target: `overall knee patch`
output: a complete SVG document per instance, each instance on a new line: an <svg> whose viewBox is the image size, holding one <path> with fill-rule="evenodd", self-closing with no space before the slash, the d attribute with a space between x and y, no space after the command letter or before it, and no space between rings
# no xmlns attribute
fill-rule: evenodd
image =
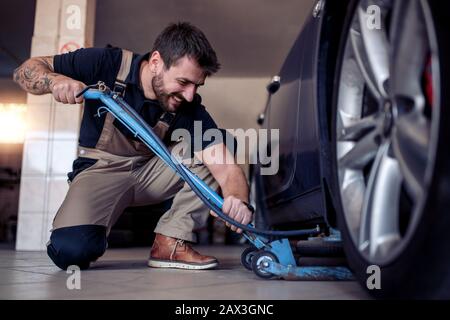
<svg viewBox="0 0 450 320"><path fill-rule="evenodd" d="M50 242L47 247L47 253L54 263L60 268L64 270L71 265L76 265L81 269L87 269L91 262L102 256L106 249L107 244L106 235L106 227L97 225L82 225L76 226L59 228L53 231L50 238Z"/></svg>

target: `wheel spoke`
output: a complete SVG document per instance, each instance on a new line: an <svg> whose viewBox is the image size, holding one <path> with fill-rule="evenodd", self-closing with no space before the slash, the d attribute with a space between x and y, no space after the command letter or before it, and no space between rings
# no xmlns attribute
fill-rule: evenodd
<svg viewBox="0 0 450 320"><path fill-rule="evenodd" d="M338 138L339 141L354 141L359 140L365 135L366 135L377 127L377 115L370 115L354 122L349 126L342 129Z"/></svg>
<svg viewBox="0 0 450 320"><path fill-rule="evenodd" d="M351 169L362 170L369 162L373 160L376 154L379 147L379 134L377 130L373 130L368 134L358 141L356 143L353 148L339 159L340 165L345 168Z"/></svg>
<svg viewBox="0 0 450 320"><path fill-rule="evenodd" d="M428 42L421 4L418 0L405 0L401 1L395 1L394 5L391 31L390 35L392 46L391 57L391 78L389 82L389 93L392 100L397 102L400 113L404 109L410 109L412 106L422 111L425 103L421 82L422 77L427 56L429 52ZM411 101L413 105L404 105L406 101Z"/></svg>
<svg viewBox="0 0 450 320"><path fill-rule="evenodd" d="M388 96L385 89L385 83L389 77L389 44L384 25L379 28L374 28L370 27L368 22L370 17L367 13L367 1L363 1L364 4L358 6L357 11L358 23L351 28L350 33L351 43L356 60L367 85L373 96L377 99Z"/></svg>
<svg viewBox="0 0 450 320"><path fill-rule="evenodd" d="M373 260L379 259L385 257L400 240L399 225L399 204L400 192L403 178L397 160L389 156L390 143L385 143L380 147L370 173L363 204L359 243L361 251L366 251Z"/></svg>
<svg viewBox="0 0 450 320"><path fill-rule="evenodd" d="M401 171L404 177L406 190L414 201L417 201L424 191L424 176L427 162L429 141L430 137L430 123L420 112L416 111L403 116L399 118L393 130L392 137L393 154L399 163Z"/></svg>

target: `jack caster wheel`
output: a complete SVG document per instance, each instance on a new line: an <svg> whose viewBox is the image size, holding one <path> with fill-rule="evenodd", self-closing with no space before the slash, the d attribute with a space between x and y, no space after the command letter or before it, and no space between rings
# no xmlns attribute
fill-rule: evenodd
<svg viewBox="0 0 450 320"><path fill-rule="evenodd" d="M270 279L278 277L278 276L264 270L265 266L265 264L269 261L271 261L278 262L278 261L277 257L273 254L269 252L265 251L259 251L253 255L252 262L252 269L255 274L259 277L266 279Z"/></svg>
<svg viewBox="0 0 450 320"><path fill-rule="evenodd" d="M248 247L242 252L241 257L241 263L246 269L251 271L252 269L252 260L254 256L257 252L257 249L253 247Z"/></svg>

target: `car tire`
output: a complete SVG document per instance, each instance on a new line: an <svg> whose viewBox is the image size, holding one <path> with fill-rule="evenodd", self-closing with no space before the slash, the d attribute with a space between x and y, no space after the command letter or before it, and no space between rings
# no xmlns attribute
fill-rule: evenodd
<svg viewBox="0 0 450 320"><path fill-rule="evenodd" d="M355 218L359 223L354 223L350 214L350 198L345 198L343 183L346 172L342 164L345 159L339 147L342 137L348 138L339 127L341 122L339 104L344 71L347 46L357 10L362 5L362 1L353 1L348 9L342 34L335 75L331 125L332 172L331 183L338 227L341 232L345 251L350 267L361 284L369 293L378 298L432 298L439 299L450 298L450 147L450 90L446 90L450 84L450 49L447 32L450 28L449 5L443 1L418 1L414 0L407 3L417 2L423 9L422 15L427 18L425 22L428 31L433 29L434 35L427 34L428 39L434 38L434 59L437 59L438 65L434 64L433 80L440 90L433 86L433 108L430 123L430 137L427 148L426 176L422 180L424 188L420 199L412 199L412 203L403 204L403 200L396 200L394 207L398 207L398 226L400 237L396 239L391 246L386 246L385 254L371 250L375 237L361 245L362 229L366 227L368 234L377 228L371 223L361 223L361 221L376 221L373 213L370 218L364 217ZM370 180L365 174L371 176L372 169L368 170L366 163L360 174L360 181L364 184L364 192L371 190L371 199L385 199L389 184L386 189L368 188ZM367 193L363 193L362 203L354 212L367 212L376 205L367 205ZM412 191L405 186L405 171L401 171L399 198ZM378 266L380 271L379 285L371 286L375 270L372 265ZM384 155L394 158L391 151L393 147L389 144ZM377 1L369 1L365 4L377 4ZM358 168L354 161L351 168ZM394 22L393 13L389 19ZM376 155L371 166L377 161ZM403 212L409 213L405 219ZM401 129L391 129L397 132Z"/></svg>

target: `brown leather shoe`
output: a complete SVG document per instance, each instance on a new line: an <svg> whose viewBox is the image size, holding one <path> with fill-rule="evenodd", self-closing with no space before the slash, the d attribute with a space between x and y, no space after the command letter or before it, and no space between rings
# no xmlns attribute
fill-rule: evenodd
<svg viewBox="0 0 450 320"><path fill-rule="evenodd" d="M162 235L157 233L150 253L150 257L148 261L148 266L158 268L175 268L197 270L211 269L217 266L218 262L216 258L202 255L196 251L187 243L183 240L178 239Z"/></svg>

